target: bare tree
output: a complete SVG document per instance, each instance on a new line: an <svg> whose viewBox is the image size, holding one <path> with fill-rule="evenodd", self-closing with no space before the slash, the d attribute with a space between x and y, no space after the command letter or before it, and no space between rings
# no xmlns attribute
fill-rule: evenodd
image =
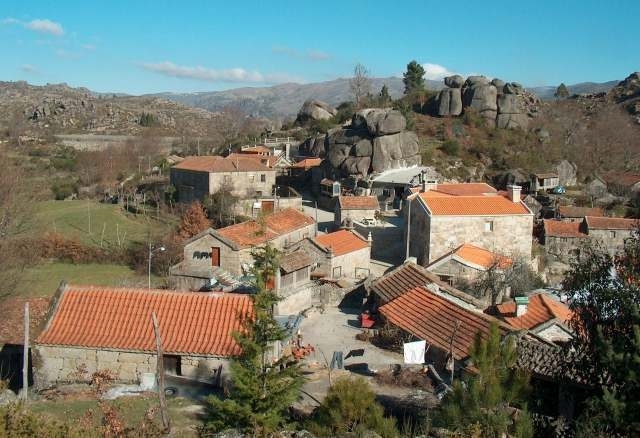
<svg viewBox="0 0 640 438"><path fill-rule="evenodd" d="M359 109L363 101L370 91L371 83L368 70L362 63L357 63L354 68L354 75L349 82L350 91L354 95L355 107Z"/></svg>

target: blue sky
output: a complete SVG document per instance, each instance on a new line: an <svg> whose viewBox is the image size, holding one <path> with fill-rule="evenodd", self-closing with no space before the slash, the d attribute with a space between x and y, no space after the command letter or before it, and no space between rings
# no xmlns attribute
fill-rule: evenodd
<svg viewBox="0 0 640 438"><path fill-rule="evenodd" d="M374 77L400 76L409 61L414 59L426 66L428 78L438 79L452 72L464 75L475 73L522 83L529 86L621 79L640 68L640 57L637 47L640 35L640 2L636 0L587 0L458 2L430 1L263 1L73 1L4 0L0 9L0 81L24 80L37 84L66 82L72 86L83 86L96 91L138 94L166 91L182 92L219 90L247 86L262 86L288 82L316 82L351 76L355 63L363 63Z"/></svg>

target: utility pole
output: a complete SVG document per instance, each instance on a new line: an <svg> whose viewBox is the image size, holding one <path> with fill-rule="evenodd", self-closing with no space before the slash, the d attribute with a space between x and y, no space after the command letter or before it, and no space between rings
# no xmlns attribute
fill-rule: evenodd
<svg viewBox="0 0 640 438"><path fill-rule="evenodd" d="M23 356L22 379L22 392L21 394L23 402L27 403L28 397L28 380L29 358L29 315L29 304L27 300L24 306L24 335Z"/></svg>
<svg viewBox="0 0 640 438"><path fill-rule="evenodd" d="M157 354L157 374L156 378L158 395L162 421L165 433L170 432L170 420L168 414L165 396L164 373L163 353L161 336L158 321L155 312L152 312L152 320L156 344Z"/></svg>

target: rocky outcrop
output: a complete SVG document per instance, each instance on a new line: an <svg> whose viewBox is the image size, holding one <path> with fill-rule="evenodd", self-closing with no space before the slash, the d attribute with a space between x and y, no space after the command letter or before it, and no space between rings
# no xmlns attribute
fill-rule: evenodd
<svg viewBox="0 0 640 438"><path fill-rule="evenodd" d="M358 112L353 116L351 125L330 130L324 137L309 138L302 143L299 148L301 153L313 156L324 157L336 173L344 177L353 176L357 178L363 178L373 172L381 172L390 169L421 164L418 138L416 134L410 131L406 131L406 119L399 111L390 109L365 109Z"/></svg>
<svg viewBox="0 0 640 438"><path fill-rule="evenodd" d="M327 120L337 114L337 110L329 105L321 101L315 100L306 100L303 104L297 115L297 120L302 122L310 120Z"/></svg>
<svg viewBox="0 0 640 438"><path fill-rule="evenodd" d="M527 129L530 118L535 116L537 112L538 99L532 93L528 93L520 84L513 82L508 83L496 78L490 81L485 76L469 76L464 82L461 76L457 75L445 78L444 82L447 87L440 91L436 100L436 111L438 116L458 116L468 109L474 110L484 118L489 126L511 129L516 128Z"/></svg>

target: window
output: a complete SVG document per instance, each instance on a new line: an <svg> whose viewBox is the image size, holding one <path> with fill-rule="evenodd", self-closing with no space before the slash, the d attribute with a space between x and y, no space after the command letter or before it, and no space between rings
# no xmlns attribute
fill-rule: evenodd
<svg viewBox="0 0 640 438"><path fill-rule="evenodd" d="M251 174L249 176L249 180L250 182L254 182L255 180L255 175Z"/></svg>
<svg viewBox="0 0 640 438"><path fill-rule="evenodd" d="M609 237L612 239L616 237L616 232L614 231L609 231Z"/></svg>
<svg viewBox="0 0 640 438"><path fill-rule="evenodd" d="M486 221L484 225L484 231L487 232L492 232L494 229L494 225L493 221Z"/></svg>
<svg viewBox="0 0 640 438"><path fill-rule="evenodd" d="M231 182L231 175L224 175L223 180L226 184L227 183Z"/></svg>
<svg viewBox="0 0 640 438"><path fill-rule="evenodd" d="M266 182L266 174L261 174L260 177L260 181L262 182Z"/></svg>
<svg viewBox="0 0 640 438"><path fill-rule="evenodd" d="M338 278L342 276L341 266L337 266L339 267L334 267L332 271L332 277L334 278Z"/></svg>

